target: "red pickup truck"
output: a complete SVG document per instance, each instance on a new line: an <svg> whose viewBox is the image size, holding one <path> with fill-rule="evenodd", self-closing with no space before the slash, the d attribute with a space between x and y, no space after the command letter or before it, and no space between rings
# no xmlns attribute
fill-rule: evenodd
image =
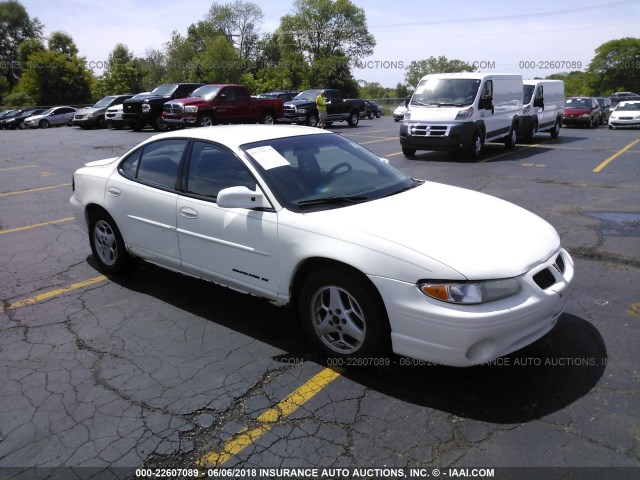
<svg viewBox="0 0 640 480"><path fill-rule="evenodd" d="M221 123L253 123L274 124L278 118L283 117L283 100L267 98L262 99L252 98L247 88L243 85L213 84L200 87L193 91L189 97L172 100L164 104L162 117L165 122L171 125L194 126L209 126Z"/></svg>

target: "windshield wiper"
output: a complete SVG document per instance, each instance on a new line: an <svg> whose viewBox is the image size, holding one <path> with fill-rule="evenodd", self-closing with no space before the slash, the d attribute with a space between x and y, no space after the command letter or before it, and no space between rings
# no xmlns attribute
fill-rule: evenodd
<svg viewBox="0 0 640 480"><path fill-rule="evenodd" d="M369 199L365 196L331 196L329 197L324 197L304 200L297 202L297 206L303 206L325 204L336 204L341 205L348 204L346 205L360 203Z"/></svg>
<svg viewBox="0 0 640 480"><path fill-rule="evenodd" d="M414 180L414 183L408 186L401 188L386 195L383 197L388 197L394 195L410 190L424 183L424 181L423 181L413 179L411 180Z"/></svg>

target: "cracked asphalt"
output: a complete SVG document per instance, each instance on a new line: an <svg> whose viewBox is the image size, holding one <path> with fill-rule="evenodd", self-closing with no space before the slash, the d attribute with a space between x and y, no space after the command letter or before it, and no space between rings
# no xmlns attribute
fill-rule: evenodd
<svg viewBox="0 0 640 480"><path fill-rule="evenodd" d="M603 161L638 138L638 131L564 128L556 141L539 134L534 145L519 144L514 151L490 143L481 162L469 163L447 153L421 152L411 161L401 156L396 123L389 117L362 121L357 129L337 126L333 130L358 142L412 176L483 191L525 207L553 224L576 263L576 279L567 308L555 329L533 345L488 365L464 369L422 364L394 355L371 366L343 365L337 374L285 413L281 403L327 367L305 338L294 313L265 301L142 263L128 278L102 278L95 267L86 236L73 222L68 202L72 172L86 162L123 154L153 132L90 130L66 127L29 131L0 131L0 278L3 305L0 314L0 478L97 478L106 471L120 478L135 478L135 468L236 467L240 468L465 467L605 467L616 470L588 470L567 478L640 478L640 353L640 144L636 144L597 173L592 172ZM73 471L52 467L80 467ZM554 478L551 470L543 478Z"/></svg>

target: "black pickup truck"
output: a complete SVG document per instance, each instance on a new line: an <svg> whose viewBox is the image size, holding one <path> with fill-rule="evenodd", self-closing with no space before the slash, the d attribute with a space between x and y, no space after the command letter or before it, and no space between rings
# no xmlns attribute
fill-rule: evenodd
<svg viewBox="0 0 640 480"><path fill-rule="evenodd" d="M200 83L178 83L174 84L164 84L160 85L147 95L139 95L123 102L123 121L136 131L142 130L148 123L157 131L162 131L167 129L167 125L162 118L163 107L166 102L173 99L188 97L195 89L203 85Z"/></svg>
<svg viewBox="0 0 640 480"><path fill-rule="evenodd" d="M300 92L293 100L285 102L284 107L284 116L278 119L278 122L295 123L304 124L315 127L318 123L318 111L316 105L316 97L324 90L324 96L326 101L327 117L326 122L327 127L336 121L346 121L350 127L357 127L361 114L364 114L365 108L364 100L358 99L344 99L339 91L335 89L311 89Z"/></svg>

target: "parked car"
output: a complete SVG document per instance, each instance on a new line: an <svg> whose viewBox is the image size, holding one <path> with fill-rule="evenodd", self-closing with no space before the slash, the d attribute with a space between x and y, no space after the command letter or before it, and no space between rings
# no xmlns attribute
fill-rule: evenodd
<svg viewBox="0 0 640 480"><path fill-rule="evenodd" d="M294 98L300 92L297 90L284 90L282 91L278 91L266 92L256 95L255 99L256 98L272 98L281 99L285 102Z"/></svg>
<svg viewBox="0 0 640 480"><path fill-rule="evenodd" d="M69 125L77 109L69 106L60 106L51 108L38 115L34 115L28 118L24 122L24 126L31 128L41 128L45 129L51 126Z"/></svg>
<svg viewBox="0 0 640 480"><path fill-rule="evenodd" d="M563 115L563 125L572 126L579 125L586 126L590 128L599 126L600 121L601 111L598 103L596 99L592 97L572 97L565 100Z"/></svg>
<svg viewBox="0 0 640 480"><path fill-rule="evenodd" d="M619 102L629 100L640 100L640 95L636 93L632 92L616 92L609 96L613 106L616 106Z"/></svg>
<svg viewBox="0 0 640 480"><path fill-rule="evenodd" d="M639 100L627 101L622 101L616 105L610 116L608 121L609 129L612 129L626 127L640 127L640 98Z"/></svg>
<svg viewBox="0 0 640 480"><path fill-rule="evenodd" d="M303 124L314 127L318 124L319 115L316 104L316 99L320 93L324 91L324 96L326 103L327 117L325 123L326 126L330 126L333 122L340 121L346 121L349 127L357 127L361 114L365 109L363 100L359 99L347 99L342 96L341 92L335 89L311 89L300 92L292 101L285 102L284 107L284 117L278 118L278 122L293 123Z"/></svg>
<svg viewBox="0 0 640 480"><path fill-rule="evenodd" d="M112 128L118 129L122 128L127 125L123 117L123 103L119 103L107 108L104 115L105 125ZM133 99L146 96L150 94L150 92L142 92L132 97Z"/></svg>
<svg viewBox="0 0 640 480"><path fill-rule="evenodd" d="M106 125L105 120L105 114L107 109L112 106L121 104L126 100L135 96L132 94L122 94L120 95L115 95L107 96L103 98L91 107L84 108L75 113L71 124L85 129L94 127L98 128L102 128Z"/></svg>
<svg viewBox="0 0 640 480"><path fill-rule="evenodd" d="M372 101L368 100L364 100L365 104L365 112L364 116L373 120L374 116L379 119L382 114L382 108L376 103Z"/></svg>
<svg viewBox="0 0 640 480"><path fill-rule="evenodd" d="M33 115L37 115L43 113L46 109L26 109L16 110L11 113L5 117L0 119L0 128L5 129L9 129L13 130L17 128L24 128L24 120Z"/></svg>
<svg viewBox="0 0 640 480"><path fill-rule="evenodd" d="M274 124L278 118L283 116L283 100L275 98L251 98L248 88L243 85L214 84L203 86L193 91L188 98L180 98L166 102L163 107L162 119L169 125L205 127L220 123L255 123Z"/></svg>
<svg viewBox="0 0 640 480"><path fill-rule="evenodd" d="M527 143L531 143L535 134L545 132L550 134L551 138L555 138L559 136L564 108L564 82L560 80L552 80L535 79L531 80L523 80L523 109L519 125L519 136L523 136Z"/></svg>
<svg viewBox="0 0 640 480"><path fill-rule="evenodd" d="M358 144L327 130L289 125L230 125L177 131L152 136L120 157L91 162L74 173L71 203L76 221L87 233L95 264L107 275L123 274L133 266L132 256L269 300L277 305L296 308L307 334L323 353L334 358L374 357L390 343L395 353L447 365L468 366L490 361L534 342L554 327L566 304L574 273L573 260L561 246L556 230L543 219L511 203L479 192L410 178ZM443 215L440 209L424 209L435 199L456 215ZM231 300L214 291L217 303Z"/></svg>
<svg viewBox="0 0 640 480"><path fill-rule="evenodd" d="M393 115L394 121L398 122L404 119L404 115L407 109L405 103L403 103L397 106L393 113Z"/></svg>
<svg viewBox="0 0 640 480"><path fill-rule="evenodd" d="M193 91L204 85L201 83L177 83L173 84L164 84L160 85L147 95L138 95L123 102L123 118L127 125L131 127L135 132L143 129L149 123L156 131L165 131L168 127L162 116L164 103L170 100L175 99L188 97Z"/></svg>
<svg viewBox="0 0 640 480"><path fill-rule="evenodd" d="M601 125L607 124L613 108L611 100L607 97L595 97L600 107L601 113L599 123ZM640 96L639 99L640 101Z"/></svg>

